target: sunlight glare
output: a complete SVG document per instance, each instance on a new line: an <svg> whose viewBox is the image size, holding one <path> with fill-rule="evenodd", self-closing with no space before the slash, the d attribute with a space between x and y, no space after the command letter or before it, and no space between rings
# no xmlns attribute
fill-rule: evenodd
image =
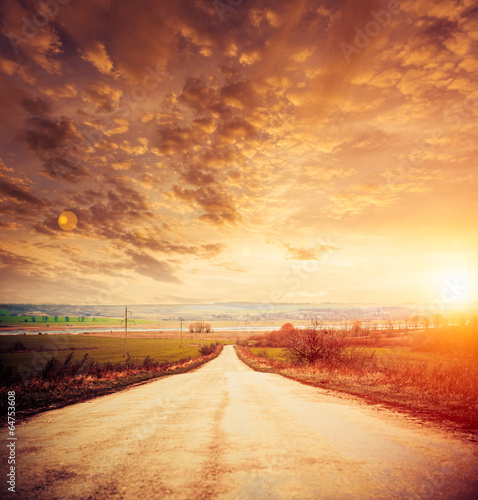
<svg viewBox="0 0 478 500"><path fill-rule="evenodd" d="M455 267L453 268L447 268L440 272L440 281L444 287L442 294L450 303L470 303L477 300L476 293L476 272L470 269L462 267Z"/></svg>

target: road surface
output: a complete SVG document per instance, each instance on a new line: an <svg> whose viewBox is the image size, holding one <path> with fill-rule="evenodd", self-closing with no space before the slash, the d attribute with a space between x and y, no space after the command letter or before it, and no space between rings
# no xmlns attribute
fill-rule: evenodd
<svg viewBox="0 0 478 500"><path fill-rule="evenodd" d="M328 394L323 390L303 385L277 375L254 372L237 358L232 346L227 346L219 357L193 372L169 377L86 402L41 414L17 427L17 494L5 493L6 481L2 479L2 497L21 499L62 499L67 498L124 499L309 499L346 498L350 499L437 498L478 498L478 470L477 445L394 413ZM2 468L6 461L2 444Z"/></svg>

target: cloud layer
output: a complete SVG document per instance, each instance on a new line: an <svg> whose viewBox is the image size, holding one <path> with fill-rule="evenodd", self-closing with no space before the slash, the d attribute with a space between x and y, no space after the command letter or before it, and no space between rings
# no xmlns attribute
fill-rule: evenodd
<svg viewBox="0 0 478 500"><path fill-rule="evenodd" d="M288 301L314 295L330 301L363 301L364 291L370 290L369 301L433 300L434 290L415 292L413 283L393 287L385 277L394 261L388 252L394 247L397 256L408 255L411 273L424 281L435 269L417 266L415 256L451 255L464 262L476 251L476 166L478 10L470 0L427 1L256 1L221 10L216 1L130 2L92 1L59 3L54 0L42 6L34 2L4 3L1 8L0 90L5 103L0 112L0 122L5 130L0 143L0 228L3 238L3 301L87 301L106 288L111 302L165 302L171 297L192 296L210 300L270 300L285 268L311 260L322 264L300 282L298 290L283 289ZM78 216L78 227L69 233L58 227L57 216L68 209ZM350 265L367 270L356 277L350 275ZM110 284L113 277L126 285Z"/></svg>

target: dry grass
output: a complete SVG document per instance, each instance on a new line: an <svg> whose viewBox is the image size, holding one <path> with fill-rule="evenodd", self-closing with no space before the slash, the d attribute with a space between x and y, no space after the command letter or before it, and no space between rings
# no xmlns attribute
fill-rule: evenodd
<svg viewBox="0 0 478 500"><path fill-rule="evenodd" d="M414 349L418 351L434 352L462 356L464 355L478 359L478 327L464 326L466 327L456 326L443 326L445 327L436 328L419 332L413 339L410 345Z"/></svg>
<svg viewBox="0 0 478 500"><path fill-rule="evenodd" d="M446 361L435 363L430 367L428 363L406 362L401 358L390 356L385 360L377 358L373 353L369 354L358 351L346 362L342 360L320 361L307 365L293 365L284 361L261 356L253 355L248 346L235 346L242 360L258 371L274 372L314 386L341 391L364 397L370 401L389 404L436 420L452 422L467 430L478 429L478 361L470 357L450 357Z"/></svg>

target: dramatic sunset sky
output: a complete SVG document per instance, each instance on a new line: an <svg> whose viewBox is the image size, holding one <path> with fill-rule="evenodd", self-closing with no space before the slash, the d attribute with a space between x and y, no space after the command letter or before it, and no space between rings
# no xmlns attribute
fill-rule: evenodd
<svg viewBox="0 0 478 500"><path fill-rule="evenodd" d="M23 0L1 2L0 73L0 166L1 302L103 303L163 303L233 301L405 303L456 302L477 301L478 199L478 7L474 0L409 0L397 1L359 0L228 0L231 5L212 0L51 0L42 2ZM68 226L68 216L58 217L67 210L78 219Z"/></svg>

